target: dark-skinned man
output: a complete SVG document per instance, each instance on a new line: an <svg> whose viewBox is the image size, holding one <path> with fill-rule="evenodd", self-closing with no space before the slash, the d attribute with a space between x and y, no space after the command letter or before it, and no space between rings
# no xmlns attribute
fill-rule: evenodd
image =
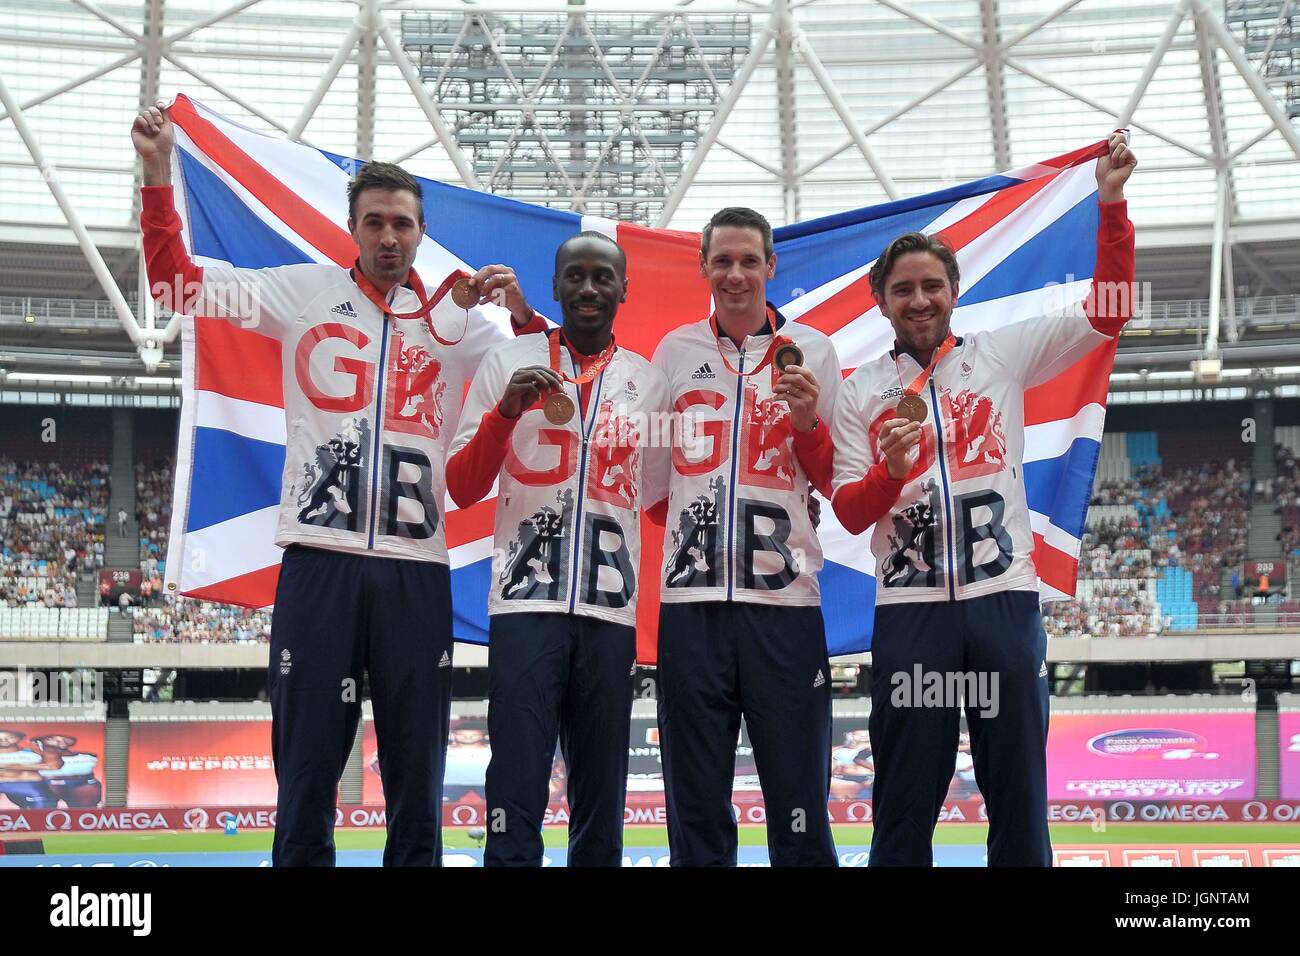
<svg viewBox="0 0 1300 956"><path fill-rule="evenodd" d="M1052 379L1089 352L1117 336L1130 315L1134 278L1134 229L1127 216L1124 187L1138 161L1119 130L1095 165L1100 204L1096 267L1089 297L1053 314L959 337L949 329L960 283L956 256L941 238L910 232L890 242L869 272L872 289L896 336L895 349L858 369L843 382L833 421L835 452L834 509L844 528L855 534L875 525L871 543L877 570L870 733L874 761L872 866L930 866L933 830L952 778L959 744L961 702L922 698L913 675L936 675L944 687L956 677L992 692L965 704L976 780L989 816L988 861L991 866L1050 866L1046 772L1049 684L1024 469L1024 391Z"/></svg>
<svg viewBox="0 0 1300 956"><path fill-rule="evenodd" d="M485 866L541 866L543 851L541 832L557 736L566 762L570 808L569 865L620 866L635 650L635 623L641 505L663 498L671 433L665 380L646 359L616 345L612 325L627 288L626 259L620 247L603 233L585 232L569 239L557 250L553 288L565 319L561 328L507 342L488 353L473 381L447 466L448 491L461 508L484 498L498 480L493 569L489 595L489 735L493 751L486 775L487 831Z"/></svg>

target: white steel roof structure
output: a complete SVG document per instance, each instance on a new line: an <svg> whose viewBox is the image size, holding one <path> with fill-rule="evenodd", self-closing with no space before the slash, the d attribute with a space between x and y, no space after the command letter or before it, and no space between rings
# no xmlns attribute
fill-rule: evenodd
<svg viewBox="0 0 1300 956"><path fill-rule="evenodd" d="M456 137L457 113L434 101L402 47L402 14L433 12L471 24L549 12L595 35L597 67L614 54L599 50L601 16L643 16L646 30L687 35L693 20L744 13L753 29L749 52L708 112L695 149L657 207L658 224L694 230L721 204L754 205L779 225L922 192L1038 161L1100 138L1117 125L1130 125L1143 165L1129 202L1139 229L1140 277L1152 283L1156 299L1209 299L1209 344L1237 339L1237 297L1300 293L1300 128L1287 116L1283 90L1259 70L1291 26L1292 0L1253 3L1264 30L1276 19L1264 58L1223 4L1196 0L775 0L768 2L527 2L505 5L389 0L3 0L0 41L0 294L109 298L139 347L160 337L115 288L134 289L137 269L137 169L127 130L139 105L183 91L255 129L286 135L343 154L403 161L414 173L481 186ZM655 108L625 89L627 113ZM528 110L528 89L496 108Z"/></svg>

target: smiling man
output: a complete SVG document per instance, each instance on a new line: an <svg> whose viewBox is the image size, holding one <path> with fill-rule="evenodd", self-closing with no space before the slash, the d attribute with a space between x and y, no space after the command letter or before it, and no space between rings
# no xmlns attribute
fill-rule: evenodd
<svg viewBox="0 0 1300 956"><path fill-rule="evenodd" d="M489 734L493 754L485 775L488 829L484 863L490 866L541 866L543 853L541 828L547 805L557 733L568 772L570 866L620 866L636 644L635 629L641 507L664 497L670 434L666 426L667 388L664 377L641 356L615 345L613 322L628 289L623 249L602 233L584 232L563 242L556 255L553 289L565 319L562 328L509 341L488 354L473 381L447 466L448 492L462 509L481 500L499 480L489 601Z"/></svg>
<svg viewBox="0 0 1300 956"><path fill-rule="evenodd" d="M348 227L358 255L349 267L312 263L257 270L197 266L185 249L171 191L174 127L162 104L138 114L131 135L143 165L141 228L148 274L154 294L179 313L224 319L280 342L286 439L276 544L286 548L278 578L270 647L272 742L278 788L273 865L333 865L336 791L357 732L363 673L369 673L387 811L386 865L431 865L441 861L441 791L449 715L452 640L450 574L442 511L445 447L457 419L463 386L497 332L482 316L473 323L446 293L455 274L428 291L413 267L426 222L420 183L396 165L370 162L348 183ZM529 309L511 269L496 264L479 270L470 281L479 301L504 301L519 332L546 327Z"/></svg>
<svg viewBox="0 0 1300 956"><path fill-rule="evenodd" d="M658 699L671 863L689 866L735 866L738 834L731 804L736 747L742 715L747 724L767 810L768 847L772 865L836 865L826 810L831 760L831 687L818 578L823 556L809 510L810 484L828 494L832 452L827 424L840 378L838 360L829 338L810 326L788 321L766 301L765 288L777 268L771 226L752 209L731 206L716 213L701 233L700 274L711 285L715 314L676 329L663 338L652 361L668 378L673 409L682 418L673 451L666 524L659 632Z"/></svg>
<svg viewBox="0 0 1300 956"><path fill-rule="evenodd" d="M871 865L930 866L932 832L954 775L962 706L952 699L919 706L915 695L897 694L901 680L921 671L946 681L966 674L992 686L994 697L965 706L976 780L987 804L989 865L1050 866L1051 852L1046 816L1046 752L1049 682L1024 467L1024 391L1051 379L1121 332L1134 298L1134 229L1127 216L1124 186L1138 162L1122 131L1114 133L1095 168L1099 197L1096 268L1089 297L1046 316L960 337L950 330L960 279L956 256L940 237L910 232L888 244L869 272L871 288L897 339L891 352L861 366L843 383L834 416L835 466L833 507L844 528L856 535L874 524L871 546L877 570L870 733L875 769Z"/></svg>

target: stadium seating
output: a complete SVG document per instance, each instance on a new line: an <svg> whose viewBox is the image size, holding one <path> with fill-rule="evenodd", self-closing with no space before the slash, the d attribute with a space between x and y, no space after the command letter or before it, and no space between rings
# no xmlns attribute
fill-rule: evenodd
<svg viewBox="0 0 1300 956"><path fill-rule="evenodd" d="M1158 438L1156 432L1130 432L1128 433L1117 433L1116 438L1122 437L1128 459L1134 469L1140 469L1153 467L1161 467L1163 463L1158 451Z"/></svg>
<svg viewBox="0 0 1300 956"><path fill-rule="evenodd" d="M108 608L0 608L0 640L11 641L75 641L92 642L105 640L109 613Z"/></svg>
<svg viewBox="0 0 1300 956"><path fill-rule="evenodd" d="M225 604L163 596L158 606L131 609L135 643L166 642L189 643L268 643L270 638L271 613L270 609L253 611Z"/></svg>
<svg viewBox="0 0 1300 956"><path fill-rule="evenodd" d="M76 573L103 567L104 527L109 494L107 465L100 462L85 464L62 464L57 461L22 461L0 457L0 604L12 606L41 603L51 606L76 606ZM33 578L40 592L33 596ZM2 433L6 440L14 435Z"/></svg>
<svg viewBox="0 0 1300 956"><path fill-rule="evenodd" d="M1162 572L1157 587L1157 596L1163 615L1170 623L1170 630L1196 630L1199 614L1199 606L1193 598L1193 575L1185 569L1178 567L1168 567Z"/></svg>

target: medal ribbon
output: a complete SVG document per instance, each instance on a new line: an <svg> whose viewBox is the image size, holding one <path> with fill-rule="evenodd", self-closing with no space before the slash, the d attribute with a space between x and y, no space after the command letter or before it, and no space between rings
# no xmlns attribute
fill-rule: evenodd
<svg viewBox="0 0 1300 956"><path fill-rule="evenodd" d="M905 394L909 396L917 396L928 380L939 361L955 348L956 340L954 334L950 332L942 344L937 348L929 366L918 375L904 390ZM902 386L901 373L899 373L900 388ZM896 363L896 373L898 368Z"/></svg>
<svg viewBox="0 0 1300 956"><path fill-rule="evenodd" d="M766 314L769 329L772 336L771 341L763 358L757 366L748 372L741 372L731 364L721 347L721 337L715 312L709 319L710 327L716 341L720 357L727 369L732 373L742 378L749 377L758 373L772 363L776 351L785 344L794 344L792 339L787 336L777 334L773 313L769 310ZM772 374L772 381L774 386L781 372L773 365Z"/></svg>
<svg viewBox="0 0 1300 956"><path fill-rule="evenodd" d="M575 378L569 376L561 369L560 354L560 340L563 336L563 330L557 330L555 334L548 336L551 368L563 381L580 386L587 384L596 378L611 362L617 346L612 335L609 345L597 355L590 365ZM564 339L564 345L569 346L568 340Z"/></svg>
<svg viewBox="0 0 1300 956"><path fill-rule="evenodd" d="M363 273L358 260L351 271L355 283L367 298L384 313L396 319L423 319L431 334L439 344L450 347L459 343L465 336L468 324L468 309L466 313L466 323L459 338L452 340L444 339L437 331L432 321L431 312L446 295L458 280L471 278L468 274L460 270L454 271L446 277L431 298L427 297L425 287L413 267L408 273L407 281L421 303L421 309L408 313L396 312L377 288Z"/></svg>

